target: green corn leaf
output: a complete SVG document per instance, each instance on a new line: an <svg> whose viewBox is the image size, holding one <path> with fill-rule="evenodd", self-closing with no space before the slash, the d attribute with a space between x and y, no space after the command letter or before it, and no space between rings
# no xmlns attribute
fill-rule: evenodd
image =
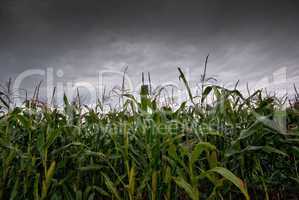
<svg viewBox="0 0 299 200"><path fill-rule="evenodd" d="M207 86L204 90L202 94L201 102L203 102L212 90L214 88L211 86Z"/></svg>
<svg viewBox="0 0 299 200"><path fill-rule="evenodd" d="M216 147L213 145L207 142L202 142L198 144L197 144L192 152L191 158L191 162L193 163L197 162L196 161L204 150L208 151L212 151L216 150Z"/></svg>
<svg viewBox="0 0 299 200"><path fill-rule="evenodd" d="M270 146L265 146L261 149L264 149L262 150L268 153L273 153L278 154L283 156L288 157L288 156L289 155L284 152L276 148L274 148Z"/></svg>
<svg viewBox="0 0 299 200"><path fill-rule="evenodd" d="M180 69L182 68L178 68L178 70L180 74L179 79L182 79L185 86L187 90L188 94L189 97L191 102L194 104L195 104L193 100L193 96L187 80L186 79L184 74L182 70Z"/></svg>
<svg viewBox="0 0 299 200"><path fill-rule="evenodd" d="M247 188L245 183L240 179L232 173L232 172L225 168L221 167L216 167L212 169L207 172L212 172L220 174L222 176L231 182L237 187L238 187L243 194L245 196L246 200L249 200L250 198L248 194Z"/></svg>
<svg viewBox="0 0 299 200"><path fill-rule="evenodd" d="M190 198L190 199L194 200L198 200L199 198L199 192L197 188L194 188L187 182L182 178L180 177L173 177L174 182L187 193Z"/></svg>
<svg viewBox="0 0 299 200"><path fill-rule="evenodd" d="M102 173L101 173L102 175L105 179L105 183L107 187L115 198L119 200L120 200L122 199L119 194L113 183L112 183L110 179L106 174Z"/></svg>

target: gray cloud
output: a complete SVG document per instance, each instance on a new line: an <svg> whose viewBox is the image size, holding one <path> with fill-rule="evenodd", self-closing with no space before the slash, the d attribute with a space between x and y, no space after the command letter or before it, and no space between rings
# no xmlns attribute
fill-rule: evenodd
<svg viewBox="0 0 299 200"><path fill-rule="evenodd" d="M85 79L95 81L98 70L122 70L125 66L129 66L129 75L133 77L135 82L140 81L140 75L142 71L149 71L157 84L167 81L178 81L176 67L180 66L190 71L190 78L193 83L199 80L203 65L205 56L211 53L208 72L224 83L241 79L243 83L253 82L271 74L282 66L286 66L290 77L298 74L299 47L297 22L299 18L298 9L298 2L294 0L280 1L238 1L234 0L222 1L213 0L185 1L156 0L152 1L81 1L55 0L49 1L27 0L13 0L1 5L0 12L0 24L2 28L0 34L0 79L4 80L9 76L15 77L26 69L35 68L45 69L52 66L56 70L61 69L65 72L64 80L80 80ZM112 83L120 82L119 78L110 80Z"/></svg>

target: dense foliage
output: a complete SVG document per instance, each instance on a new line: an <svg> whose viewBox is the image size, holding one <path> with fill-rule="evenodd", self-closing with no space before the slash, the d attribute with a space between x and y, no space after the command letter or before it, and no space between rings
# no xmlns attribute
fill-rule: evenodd
<svg viewBox="0 0 299 200"><path fill-rule="evenodd" d="M142 199L297 199L299 184L298 168L299 164L299 109L295 99L285 111L283 103L274 97L264 96L260 90L245 97L237 90L229 90L218 86L204 85L202 95L198 98L193 96L184 75L180 69L180 77L186 85L189 101L183 102L176 110L170 106L158 106L157 96L149 94L147 86L143 84L139 100L127 93L120 94L124 104L121 109L104 112L100 100L97 106L92 108L81 105L79 100L70 103L65 96L63 110L40 103L37 99L27 100L22 107L10 108L3 91L0 95L3 113L0 120L0 199Z"/></svg>

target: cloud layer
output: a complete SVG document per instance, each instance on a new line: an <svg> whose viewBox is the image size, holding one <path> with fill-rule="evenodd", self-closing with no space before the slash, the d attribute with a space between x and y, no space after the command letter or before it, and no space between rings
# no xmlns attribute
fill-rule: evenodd
<svg viewBox="0 0 299 200"><path fill-rule="evenodd" d="M50 1L26 0L14 0L1 4L0 13L0 24L3 28L0 33L0 79L4 81L8 77L16 77L23 71L34 68L41 69L52 67L56 71L61 69L64 73L63 81L85 80L96 83L98 71L109 70L119 71L129 66L128 73L135 83L141 80L141 72L150 72L155 83L160 84L166 81L171 82L178 82L176 68L180 66L190 73L190 81L194 83L199 80L206 54L211 54L208 71L209 75L214 76L220 80L222 84L231 83L241 79L241 83L254 82L271 74L282 67L287 67L287 76L291 78L299 74L298 66L299 56L299 29L297 23L299 18L298 11L298 2L294 0L280 1L238 1L234 0L222 1L213 0L185 1L164 0L160 1L95 1L91 0L83 1L54 0ZM107 85L121 82L121 77L107 79Z"/></svg>

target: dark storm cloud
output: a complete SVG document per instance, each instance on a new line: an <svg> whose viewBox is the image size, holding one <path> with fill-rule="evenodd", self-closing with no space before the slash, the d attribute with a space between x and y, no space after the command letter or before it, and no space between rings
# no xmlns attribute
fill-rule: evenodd
<svg viewBox="0 0 299 200"><path fill-rule="evenodd" d="M218 0L178 1L179 0L123 1L110 0L106 1L87 0L83 1L59 0L44 1L36 0L12 0L5 2L1 2L0 15L1 30L0 35L0 65L1 70L0 79L5 79L9 76L15 76L27 69L51 67L64 70L66 79L83 79L94 80L97 71L103 69L121 70L128 64L130 75L139 79L141 71L150 71L158 83L167 80L177 80L176 66L182 66L192 71L192 80L198 80L205 56L210 53L209 73L224 81L241 79L245 82L258 79L269 74L283 66L287 66L292 75L298 73L299 50L298 33L299 8L296 0L275 1L271 0L253 0L249 1L231 0L226 1Z"/></svg>

